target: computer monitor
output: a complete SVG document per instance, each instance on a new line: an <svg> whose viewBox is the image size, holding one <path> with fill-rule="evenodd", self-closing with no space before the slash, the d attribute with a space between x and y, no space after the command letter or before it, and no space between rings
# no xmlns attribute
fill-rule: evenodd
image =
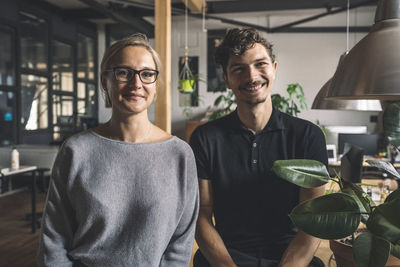
<svg viewBox="0 0 400 267"><path fill-rule="evenodd" d="M347 143L351 145L354 145L363 149L364 150L364 154L370 156L374 156L379 153L378 152L378 143L379 135L377 134L355 134L339 133L338 139L339 149L338 148L339 154L343 154L345 151L344 152L345 143Z"/></svg>

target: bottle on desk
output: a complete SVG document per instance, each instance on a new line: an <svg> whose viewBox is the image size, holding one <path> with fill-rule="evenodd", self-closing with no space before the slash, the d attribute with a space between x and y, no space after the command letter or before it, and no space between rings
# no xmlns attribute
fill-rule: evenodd
<svg viewBox="0 0 400 267"><path fill-rule="evenodd" d="M19 169L20 165L19 157L19 153L17 149L15 148L17 147L13 147L11 153L11 169L14 170Z"/></svg>

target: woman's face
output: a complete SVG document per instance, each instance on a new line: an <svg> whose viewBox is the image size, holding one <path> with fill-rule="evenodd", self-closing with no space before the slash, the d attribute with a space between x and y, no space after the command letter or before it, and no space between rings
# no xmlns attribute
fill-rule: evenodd
<svg viewBox="0 0 400 267"><path fill-rule="evenodd" d="M134 73L132 78L126 82L117 81L113 71L108 71L102 74L102 83L103 87L107 92L112 104L113 112L116 112L122 115L131 115L146 112L148 107L150 106L154 98L156 90L156 82L148 84L142 82L142 81L151 78L152 70L156 70L156 65L150 52L145 48L141 46L128 46L116 53L110 61L109 69L117 68L116 71L116 75L124 76L128 74L127 70L132 69L137 71L146 70L150 70L141 72L142 80L141 80L138 73Z"/></svg>

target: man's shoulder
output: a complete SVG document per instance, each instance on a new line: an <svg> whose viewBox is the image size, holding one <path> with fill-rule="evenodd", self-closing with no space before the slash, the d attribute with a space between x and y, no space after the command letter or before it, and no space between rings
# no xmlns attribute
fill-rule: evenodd
<svg viewBox="0 0 400 267"><path fill-rule="evenodd" d="M208 122L197 127L195 131L194 130L194 134L198 134L210 136L214 136L217 134L222 133L228 131L231 127L232 124L231 119L230 113L229 115L219 118L215 120L209 121Z"/></svg>
<svg viewBox="0 0 400 267"><path fill-rule="evenodd" d="M279 112L278 116L282 122L284 129L291 130L296 130L297 133L300 130L319 131L317 132L321 131L319 127L315 124L310 121L301 118L295 117L285 113L278 111L276 112Z"/></svg>

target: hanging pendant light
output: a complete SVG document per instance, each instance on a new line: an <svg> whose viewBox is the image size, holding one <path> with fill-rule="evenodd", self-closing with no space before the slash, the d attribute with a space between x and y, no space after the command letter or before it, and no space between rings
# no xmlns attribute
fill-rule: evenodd
<svg viewBox="0 0 400 267"><path fill-rule="evenodd" d="M312 109L342 110L370 111L382 111L381 104L379 100L352 100L330 99L326 98L327 96L328 90L331 84L332 77L325 83L318 93L314 100L312 105ZM344 57L348 54L349 48L349 34L350 2L351 1L347 0L346 39L346 52L341 55L339 61L338 66L343 61Z"/></svg>
<svg viewBox="0 0 400 267"><path fill-rule="evenodd" d="M379 0L375 18L375 23L368 34L358 43L352 48L348 54L339 65L332 79L327 95L327 97L337 99L368 99L391 100L400 100L400 0Z"/></svg>
<svg viewBox="0 0 400 267"><path fill-rule="evenodd" d="M188 93L190 94L194 92L195 88L195 78L190 69L188 57L189 53L188 44L188 11L187 4L188 6L187 0L185 0L185 53L183 66L181 71L179 75L179 83L178 88L181 93Z"/></svg>

